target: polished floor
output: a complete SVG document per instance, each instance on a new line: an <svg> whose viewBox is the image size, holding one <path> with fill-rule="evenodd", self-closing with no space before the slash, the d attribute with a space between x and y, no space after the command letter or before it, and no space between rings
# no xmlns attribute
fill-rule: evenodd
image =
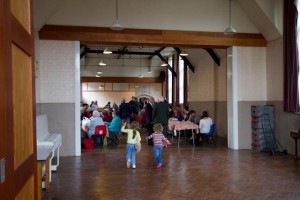
<svg viewBox="0 0 300 200"><path fill-rule="evenodd" d="M208 145L194 147L184 142L181 143L179 149L175 140L173 146L163 150L163 165L161 169L156 169L156 164L153 155L153 148L143 143L141 152L137 154L137 169L127 169L125 156L126 152L126 144L120 144L115 146L90 150L82 150L82 157L62 157L60 165L57 172L53 173L49 194L43 191L43 199L51 200L82 199L92 199L115 200L122 199L126 200L169 199L177 199L181 200L194 199L223 199L225 200L240 199L244 200L249 199L278 199L282 200L293 199L300 199L300 167L299 163L295 163L292 156L288 155L278 154L271 156L265 153L261 153L249 150L241 150L237 151L226 148L226 141L218 140L216 146Z"/></svg>

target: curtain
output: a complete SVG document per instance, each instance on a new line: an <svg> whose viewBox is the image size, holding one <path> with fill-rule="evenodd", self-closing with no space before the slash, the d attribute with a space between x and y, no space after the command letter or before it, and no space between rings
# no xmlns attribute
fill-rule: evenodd
<svg viewBox="0 0 300 200"><path fill-rule="evenodd" d="M297 20L298 14L297 9L295 5L295 0L284 0L284 20L283 41L284 63L284 110L287 112L300 112L299 105L298 83L299 65L298 59L297 36Z"/></svg>

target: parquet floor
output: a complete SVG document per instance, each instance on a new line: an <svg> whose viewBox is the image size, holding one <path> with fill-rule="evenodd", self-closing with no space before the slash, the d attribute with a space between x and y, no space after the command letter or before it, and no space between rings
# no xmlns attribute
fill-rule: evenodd
<svg viewBox="0 0 300 200"><path fill-rule="evenodd" d="M152 147L142 143L142 148L141 152L137 154L137 169L126 169L126 144L122 144L115 146L90 150L82 150L82 157L62 157L58 171L52 174L52 180L49 193L43 192L43 199L49 200L84 199L91 199L116 200L120 199L137 200L141 199L145 200L152 199L177 199L181 200L192 199L223 199L225 200L240 199L244 200L249 199L278 199L282 200L291 199L300 199L300 168L299 164L295 163L292 156L277 154L270 156L268 154L255 152L250 150L244 150L234 151L226 148L226 141L218 140L216 146L207 145L194 148L190 145L181 144L180 149L175 145L163 150L163 167L160 169L156 169L156 165L153 155Z"/></svg>

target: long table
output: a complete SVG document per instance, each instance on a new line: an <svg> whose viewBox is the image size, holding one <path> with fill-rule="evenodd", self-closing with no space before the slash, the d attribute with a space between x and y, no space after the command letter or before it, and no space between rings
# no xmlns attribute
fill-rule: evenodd
<svg viewBox="0 0 300 200"><path fill-rule="evenodd" d="M173 118L170 118L168 122L169 131L170 130L174 131L174 136L177 136L178 133L178 146L179 148L180 138L180 131L185 130L195 130L197 134L198 132L199 134L199 127L198 125L193 123L189 121L179 121ZM195 145L194 136L194 131L192 131L193 145Z"/></svg>

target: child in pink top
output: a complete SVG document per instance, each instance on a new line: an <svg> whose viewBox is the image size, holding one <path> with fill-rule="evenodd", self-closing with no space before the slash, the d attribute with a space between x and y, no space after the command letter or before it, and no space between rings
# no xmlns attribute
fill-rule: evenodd
<svg viewBox="0 0 300 200"><path fill-rule="evenodd" d="M168 140L164 136L162 132L163 130L163 126L160 124L154 124L153 128L154 132L149 136L145 139L153 139L154 147L154 156L156 160L157 164L157 168L161 168L162 164L162 150L164 145L164 141L170 144Z"/></svg>

